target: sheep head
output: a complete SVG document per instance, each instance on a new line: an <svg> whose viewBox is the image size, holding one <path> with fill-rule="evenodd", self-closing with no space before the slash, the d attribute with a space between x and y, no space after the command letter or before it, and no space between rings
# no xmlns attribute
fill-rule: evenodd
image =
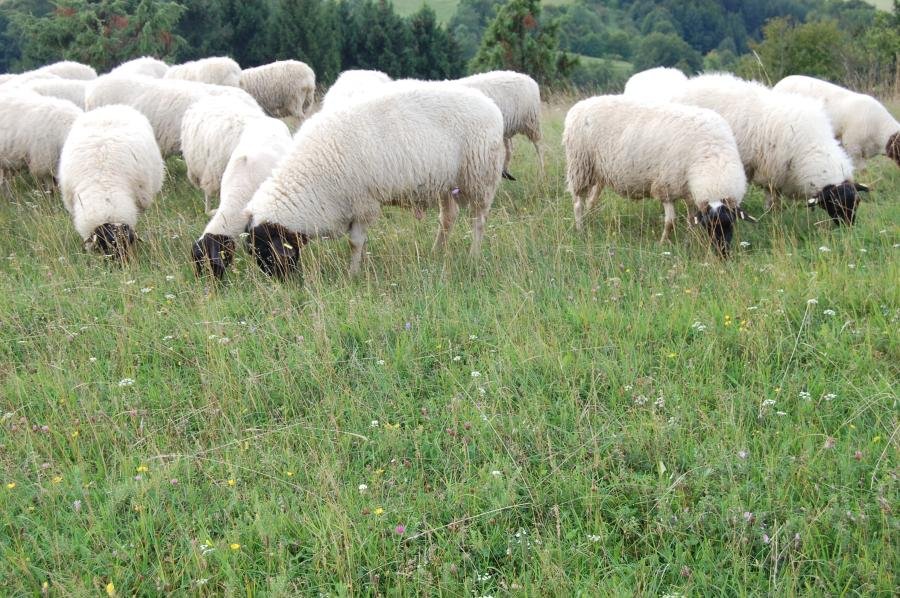
<svg viewBox="0 0 900 598"><path fill-rule="evenodd" d="M859 192L866 192L870 190L866 186L847 181L837 185L827 185L818 193L807 201L808 207L820 206L828 213L834 223L850 225L854 223L856 210L860 200Z"/></svg>
<svg viewBox="0 0 900 598"><path fill-rule="evenodd" d="M900 166L900 131L892 135L889 139L886 148L886 155Z"/></svg>
<svg viewBox="0 0 900 598"><path fill-rule="evenodd" d="M85 243L86 249L95 250L106 256L114 257L120 261L126 261L130 254L130 249L135 243L137 239L133 229L127 224L106 223L95 228Z"/></svg>
<svg viewBox="0 0 900 598"><path fill-rule="evenodd" d="M694 225L703 227L708 233L711 239L713 247L720 256L724 258L728 256L734 231L734 224L738 220L757 222L755 218L746 213L741 206L736 206L732 200L727 200L714 207L707 206L704 210L696 212L692 217L691 221Z"/></svg>
<svg viewBox="0 0 900 598"><path fill-rule="evenodd" d="M281 225L270 223L265 223L252 227L248 227L249 236L248 241L249 249L262 271L269 275L284 279L289 273L299 270L299 260L301 247L308 242L308 237L290 231Z"/></svg>
<svg viewBox="0 0 900 598"><path fill-rule="evenodd" d="M205 234L193 244L192 253L192 259L198 276L211 273L216 279L222 279L234 256L236 248L235 240L230 236L215 234Z"/></svg>

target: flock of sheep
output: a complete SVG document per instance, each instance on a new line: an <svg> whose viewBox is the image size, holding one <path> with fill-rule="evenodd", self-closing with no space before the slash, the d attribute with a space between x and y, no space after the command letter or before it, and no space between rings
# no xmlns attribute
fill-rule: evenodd
<svg viewBox="0 0 900 598"><path fill-rule="evenodd" d="M280 277L298 268L301 248L312 238L350 236L352 274L360 269L368 227L379 217L383 205L403 205L421 215L425 207L440 206L440 225L434 249L442 249L462 205L473 217L472 254L478 253L491 203L503 177L515 181L509 170L512 137L523 133L535 146L541 167L540 90L531 77L502 70L451 81L393 80L378 71L345 71L328 91L314 115L315 74L304 62L288 60L244 70L230 58L210 58L174 66L146 57L127 62L99 78L91 67L71 62L56 63L21 75L0 75L0 174L26 168L37 178L55 177L76 229L88 247L125 260L134 242L137 219L163 187L165 156L182 153L190 182L203 191L211 220L191 251L198 273L223 277L242 236L262 271ZM769 208L781 196L802 198L825 209L833 222L853 224L862 186L853 181L853 164L882 153L900 164L900 125L877 100L809 77L788 77L772 89L728 75L702 75L689 79L678 71L659 68L636 74L620 96L597 96L577 103L567 112L563 141L577 228L604 187L630 198L654 197L664 203L664 241L675 224L675 199L693 203L690 222L707 230L717 251L727 254L736 220L754 220L740 207L750 181L766 188ZM295 135L281 119L286 116L303 120Z"/></svg>

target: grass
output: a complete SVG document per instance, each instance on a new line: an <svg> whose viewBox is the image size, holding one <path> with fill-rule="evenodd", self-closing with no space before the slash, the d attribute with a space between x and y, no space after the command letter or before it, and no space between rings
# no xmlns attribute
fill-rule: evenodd
<svg viewBox="0 0 900 598"><path fill-rule="evenodd" d="M221 288L196 279L188 258L190 242L204 227L201 195L184 182L183 165L170 160L171 181L138 227L143 240L137 260L121 269L84 253L58 198L38 193L22 179L0 203L0 575L5 595L96 595L108 589L119 594L272 595L892 595L898 586L897 454L900 281L900 169L879 158L861 178L875 187L852 230L815 224L825 213L794 204L738 230L734 257L721 263L680 218L674 243L658 245L663 211L658 204L604 197L583 234L574 234L559 142L566 105L556 104L545 113L548 177L538 180L531 146L519 141L512 168L521 181L504 183L491 214L483 259L470 263L468 225L461 221L445 259L429 255L436 214L417 222L407 211L389 209L373 230L362 277L347 278L348 243L317 241L304 254L304 280L280 284L263 277L243 252ZM755 189L745 205L761 214L762 195Z"/></svg>

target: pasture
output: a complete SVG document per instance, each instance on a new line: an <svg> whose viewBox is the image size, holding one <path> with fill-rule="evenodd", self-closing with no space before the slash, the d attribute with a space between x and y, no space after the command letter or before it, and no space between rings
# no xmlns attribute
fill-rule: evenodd
<svg viewBox="0 0 900 598"><path fill-rule="evenodd" d="M221 286L194 277L189 246L205 226L202 195L185 181L183 162L171 159L166 189L139 223L137 258L122 268L85 253L60 200L20 176L0 197L0 574L5 595L191 594L196 595L836 595L891 595L898 586L898 386L900 370L900 169L881 157L857 178L873 187L852 230L824 224L825 213L794 202L763 216L763 194L755 188L744 205L761 223L739 225L728 262L709 253L704 235L687 228L683 203L673 243L659 245L663 211L659 202L629 202L605 193L581 234L575 234L559 136L569 100L545 107L546 178L538 179L533 148L519 138L511 169L520 181L503 183L491 211L482 259L469 260L470 227L462 216L444 257L430 254L437 211L417 221L409 211L389 208L371 232L362 275L349 279L347 240L314 242L302 253L304 277L281 283L266 278L242 249Z"/></svg>

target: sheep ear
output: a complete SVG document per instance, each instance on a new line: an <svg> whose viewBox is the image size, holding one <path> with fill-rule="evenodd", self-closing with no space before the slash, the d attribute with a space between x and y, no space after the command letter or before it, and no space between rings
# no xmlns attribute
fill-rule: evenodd
<svg viewBox="0 0 900 598"><path fill-rule="evenodd" d="M811 197L813 198L809 198L807 202L807 206L811 208L814 207L819 204L821 198L817 197Z"/></svg>
<svg viewBox="0 0 900 598"><path fill-rule="evenodd" d="M868 193L871 189L866 185L858 183L854 184L856 191L864 193Z"/></svg>
<svg viewBox="0 0 900 598"><path fill-rule="evenodd" d="M740 219L754 223L758 223L758 219L752 216L745 211L739 207L737 210L737 214Z"/></svg>

